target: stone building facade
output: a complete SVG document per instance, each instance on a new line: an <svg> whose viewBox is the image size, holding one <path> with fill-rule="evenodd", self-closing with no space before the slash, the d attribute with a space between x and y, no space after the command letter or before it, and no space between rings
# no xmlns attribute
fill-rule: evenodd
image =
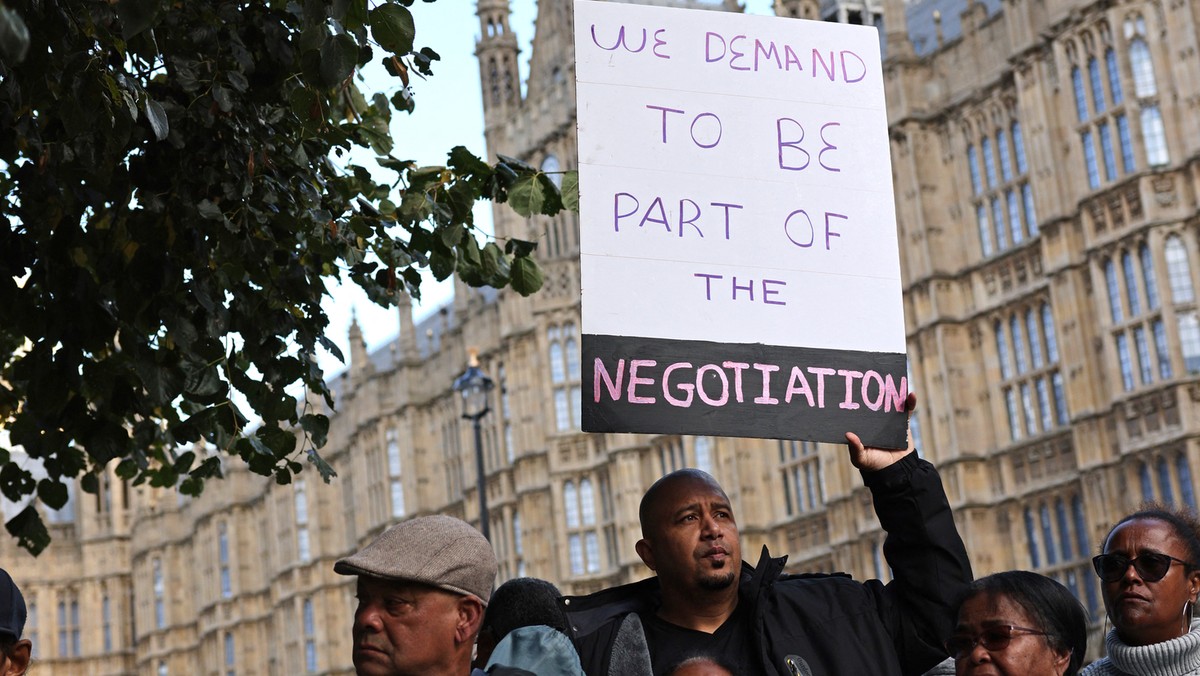
<svg viewBox="0 0 1200 676"><path fill-rule="evenodd" d="M912 389L922 396L913 427L922 455L939 465L977 574L1022 567L1052 575L1076 592L1099 626L1103 613L1089 561L1110 523L1145 499L1196 506L1195 468L1200 467L1200 309L1196 301L1200 268L1200 5L1186 0L889 0L861 3L775 0L779 15L876 23L880 14L902 18L882 24L894 183L898 211ZM495 210L496 235L538 240L546 287L532 297L459 286L451 303L417 325L402 300L399 338L370 355L354 325L349 368L333 382L339 396L325 453L340 475L328 486L306 471L293 485L277 486L230 462L226 479L195 500L109 478L96 496L77 492L66 516L54 515L54 545L35 561L0 539L5 565L26 590L36 656L45 674L351 674L349 628L354 603L352 581L332 574L332 563L400 519L436 511L479 522L472 432L450 387L473 347L497 387L482 432L491 531L502 579L533 574L576 594L644 577L632 544L638 539L637 505L644 488L667 471L688 465L708 469L724 484L737 511L748 556L766 544L798 571L848 570L858 577L889 577L870 500L841 446L768 440L580 433L578 222L574 214L524 219L503 207ZM576 167L570 2L540 0L527 87L522 90L507 0L478 0L480 64L489 152L517 156L549 172ZM733 1L659 1L736 11Z"/></svg>

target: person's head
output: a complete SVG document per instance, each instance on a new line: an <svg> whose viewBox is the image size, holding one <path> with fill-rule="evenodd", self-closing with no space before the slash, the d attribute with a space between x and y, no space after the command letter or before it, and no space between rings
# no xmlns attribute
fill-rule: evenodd
<svg viewBox="0 0 1200 676"><path fill-rule="evenodd" d="M0 676L19 676L27 671L31 657L31 641L21 638L26 618L27 611L23 595L7 571L0 569Z"/></svg>
<svg viewBox="0 0 1200 676"><path fill-rule="evenodd" d="M1087 616L1079 601L1060 583L1039 574L1026 571L1007 571L980 578L971 584L958 605L956 628L945 646L955 662L957 676L984 674L996 676L1075 676L1086 654Z"/></svg>
<svg viewBox="0 0 1200 676"><path fill-rule="evenodd" d="M545 625L570 636L569 621L559 603L562 596L558 588L548 581L530 577L521 577L506 581L493 592L486 611L478 642L476 665L486 664L493 648L513 630L523 627Z"/></svg>
<svg viewBox="0 0 1200 676"><path fill-rule="evenodd" d="M1122 641L1130 645L1140 646L1167 641L1187 633L1200 586L1200 523L1193 512L1156 505L1150 505L1118 521L1104 540L1101 554L1092 560L1099 577L1108 616Z"/></svg>
<svg viewBox="0 0 1200 676"><path fill-rule="evenodd" d="M495 579L498 566L491 546L479 532L459 519L441 515L415 518L390 527L360 551L335 563L335 573L358 576L357 592L358 604L353 623L353 660L358 676L402 676L422 674L462 674L468 672L472 650Z"/></svg>
<svg viewBox="0 0 1200 676"><path fill-rule="evenodd" d="M734 589L741 570L741 555L738 529L728 497L712 476L697 469L684 469L666 475L652 485L642 499L639 512L643 538L636 543L636 551L644 563L658 574L664 593Z"/></svg>
<svg viewBox="0 0 1200 676"><path fill-rule="evenodd" d="M728 665L717 658L709 656L695 656L684 660L667 671L668 676L736 676L736 672Z"/></svg>

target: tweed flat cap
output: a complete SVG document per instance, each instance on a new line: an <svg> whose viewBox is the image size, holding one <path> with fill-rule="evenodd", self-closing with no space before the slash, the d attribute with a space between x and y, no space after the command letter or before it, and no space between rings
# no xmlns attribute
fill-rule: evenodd
<svg viewBox="0 0 1200 676"><path fill-rule="evenodd" d="M490 543L474 527L459 519L441 514L414 518L390 527L360 551L335 563L334 570L337 574L366 576L389 580L415 581L456 593L476 596L487 605L497 573L497 562Z"/></svg>

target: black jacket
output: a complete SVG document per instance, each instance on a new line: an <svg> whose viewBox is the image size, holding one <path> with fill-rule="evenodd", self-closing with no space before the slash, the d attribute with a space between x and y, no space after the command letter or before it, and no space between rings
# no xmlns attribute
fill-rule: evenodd
<svg viewBox="0 0 1200 676"><path fill-rule="evenodd" d="M973 576L938 474L932 465L913 454L882 470L863 474L864 483L872 492L876 514L887 533L883 551L895 577L886 585L875 579L860 584L844 574L791 575L782 573L786 557L771 558L765 547L756 567L743 562L738 603L749 603L764 675L883 676L921 674L946 657L942 644L954 627L953 605ZM591 676L650 674L649 653L637 614L654 612L660 602L657 577L583 596L563 599L585 672Z"/></svg>

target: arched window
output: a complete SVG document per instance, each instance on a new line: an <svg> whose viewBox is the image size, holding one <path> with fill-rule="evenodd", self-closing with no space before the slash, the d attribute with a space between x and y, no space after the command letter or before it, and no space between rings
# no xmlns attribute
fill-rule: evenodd
<svg viewBox="0 0 1200 676"><path fill-rule="evenodd" d="M1026 310L1025 319L1025 326L1028 336L1030 347L1032 368L1039 369L1044 365L1042 347L1038 322L1032 308Z"/></svg>
<svg viewBox="0 0 1200 676"><path fill-rule="evenodd" d="M1007 207L1009 227L1011 234L1011 238L1014 245L1020 244L1024 240L1024 235L1020 210L1020 205L1014 191L1010 189L1005 192L1005 202Z"/></svg>
<svg viewBox="0 0 1200 676"><path fill-rule="evenodd" d="M711 441L710 437L704 436L695 437L694 444L695 468L712 474Z"/></svg>
<svg viewBox="0 0 1200 676"><path fill-rule="evenodd" d="M1200 323L1195 312L1188 312L1178 316L1179 335L1185 370L1189 373L1200 372Z"/></svg>
<svg viewBox="0 0 1200 676"><path fill-rule="evenodd" d="M573 529L579 527L580 523L578 496L574 483L568 480L564 485L564 503L567 527Z"/></svg>
<svg viewBox="0 0 1200 676"><path fill-rule="evenodd" d="M1152 501L1154 498L1154 491L1152 482L1150 469L1146 462L1142 461L1139 465L1138 474L1139 472L1139 480L1143 501Z"/></svg>
<svg viewBox="0 0 1200 676"><path fill-rule="evenodd" d="M1148 244L1142 243L1139 248L1139 257L1142 270L1143 286L1145 287L1148 307L1151 311L1158 309L1159 305L1159 300L1155 278L1153 262Z"/></svg>
<svg viewBox="0 0 1200 676"><path fill-rule="evenodd" d="M1009 324L1013 346L1013 352L1015 361L1017 375L1023 374L1027 369L1027 364L1024 338L1020 323L1016 315L1010 317Z"/></svg>
<svg viewBox="0 0 1200 676"><path fill-rule="evenodd" d="M1005 182L1011 181L1013 177L1010 148L1007 141L1005 129L999 129L996 134L996 143L999 153L1000 158L1001 176Z"/></svg>
<svg viewBox="0 0 1200 676"><path fill-rule="evenodd" d="M1047 362L1052 363L1059 361L1059 357L1055 331L1053 317L1048 304L1044 302L1041 307L1042 323L1043 332L1045 336L1047 351Z"/></svg>
<svg viewBox="0 0 1200 676"><path fill-rule="evenodd" d="M1097 114L1102 113L1105 109L1103 86L1103 82L1098 60L1092 56L1088 61L1088 68L1090 84L1092 89L1092 98L1094 109Z"/></svg>
<svg viewBox="0 0 1200 676"><path fill-rule="evenodd" d="M1021 128L1019 122L1013 122L1011 128L1011 133L1014 147L1017 171L1018 174L1025 174L1028 170L1026 155Z"/></svg>
<svg viewBox="0 0 1200 676"><path fill-rule="evenodd" d="M992 216L995 227L995 233L997 242L997 246L1000 251L1007 249L1009 245L1008 240L1008 233L1004 225L1004 219L1000 202L999 197L993 197L990 201Z"/></svg>
<svg viewBox="0 0 1200 676"><path fill-rule="evenodd" d="M1173 373L1165 328L1165 326L1161 319L1157 319L1152 324L1152 329L1155 343L1156 355L1159 367L1159 377L1164 380L1172 378Z"/></svg>
<svg viewBox="0 0 1200 676"><path fill-rule="evenodd" d="M1063 560L1068 561L1073 558L1071 542L1069 521L1065 505L1061 498L1056 498L1055 503L1055 512L1058 529L1060 546ZM1086 552L1081 552L1081 554L1086 554Z"/></svg>
<svg viewBox="0 0 1200 676"><path fill-rule="evenodd" d="M1115 153L1112 141L1111 129L1107 122L1103 122L1097 125L1097 132L1100 142L1101 152L1105 173L1105 181L1113 181L1117 176L1117 171Z"/></svg>
<svg viewBox="0 0 1200 676"><path fill-rule="evenodd" d="M1076 542L1078 551L1082 554L1088 553L1090 549L1086 516L1083 508L1082 499L1079 495L1072 496L1072 510L1075 527Z"/></svg>
<svg viewBox="0 0 1200 676"><path fill-rule="evenodd" d="M1111 319L1114 325L1123 322L1123 309L1121 303L1119 285L1115 266L1111 259L1106 259L1103 265L1107 291Z"/></svg>
<svg viewBox="0 0 1200 676"><path fill-rule="evenodd" d="M1187 253L1181 238L1177 235L1171 235L1167 240L1165 246L1165 256L1167 267L1168 280L1173 302L1178 303L1185 303L1194 301L1195 297L1194 290Z"/></svg>
<svg viewBox="0 0 1200 676"><path fill-rule="evenodd" d="M1024 522L1026 533L1031 564L1031 568L1039 568L1041 563L1037 538L1037 532L1032 511L1030 508L1026 507L1024 511Z"/></svg>
<svg viewBox="0 0 1200 676"><path fill-rule="evenodd" d="M983 156L984 170L988 187L993 187L996 183L996 177L994 155L990 138L985 136L981 142L981 147Z"/></svg>
<svg viewBox="0 0 1200 676"><path fill-rule="evenodd" d="M1137 276L1132 256L1130 252L1124 251L1121 258L1124 280L1126 288L1126 292L1130 315L1134 317L1141 314L1140 297L1137 286Z"/></svg>
<svg viewBox="0 0 1200 676"><path fill-rule="evenodd" d="M1127 174L1133 172L1136 168L1133 146L1127 115L1122 114L1115 117L1116 121L1121 151L1123 171Z"/></svg>
<svg viewBox="0 0 1200 676"><path fill-rule="evenodd" d="M1047 505L1041 504L1039 511L1043 544L1046 552L1047 564L1052 565L1056 564L1058 560L1057 552L1054 539L1050 514Z"/></svg>
<svg viewBox="0 0 1200 676"><path fill-rule="evenodd" d="M1118 361L1124 390L1129 391L1133 389L1134 385L1131 355L1129 349L1127 336L1124 332L1116 333L1115 339Z"/></svg>
<svg viewBox="0 0 1200 676"><path fill-rule="evenodd" d="M997 319L994 325L995 338L998 358L1000 367L1001 377L1006 380L1012 377L1012 372L1008 354L1008 344L1003 323Z"/></svg>
<svg viewBox="0 0 1200 676"><path fill-rule="evenodd" d="M1030 236L1036 236L1039 232L1036 211L1031 187L1028 183L1022 184L1022 200L1024 205L1025 211L1026 226L1029 232Z"/></svg>
<svg viewBox="0 0 1200 676"><path fill-rule="evenodd" d="M566 378L566 373L564 369L563 352L562 344L560 342L560 329L556 326L548 328L550 368L552 383L558 384L564 382Z"/></svg>
<svg viewBox="0 0 1200 676"><path fill-rule="evenodd" d="M1077 66L1072 68L1071 75L1078 122L1084 122L1089 118L1087 107L1086 97L1082 72Z"/></svg>
<svg viewBox="0 0 1200 676"><path fill-rule="evenodd" d="M1081 144L1083 151L1086 173L1089 187L1094 189L1100 186L1099 166L1096 155L1092 132L1089 130L1081 132Z"/></svg>
<svg viewBox="0 0 1200 676"><path fill-rule="evenodd" d="M1165 458L1159 457L1157 463L1157 469L1159 489L1162 502L1169 504L1174 504L1174 493L1172 479L1169 464Z"/></svg>
<svg viewBox="0 0 1200 676"><path fill-rule="evenodd" d="M1105 60L1108 77L1110 93L1113 105L1120 105L1123 101L1123 94L1115 51L1111 47L1105 50Z"/></svg>
<svg viewBox="0 0 1200 676"><path fill-rule="evenodd" d="M586 526L594 525L596 521L594 499L591 480L586 478L581 480L579 489L582 518L582 524Z"/></svg>
<svg viewBox="0 0 1200 676"><path fill-rule="evenodd" d="M550 180L557 186L561 188L562 177L560 161L552 154L546 156L541 165L541 171L547 174Z"/></svg>
<svg viewBox="0 0 1200 676"><path fill-rule="evenodd" d="M971 181L974 194L980 194L983 190L982 182L980 172L978 166L978 161L976 149L973 144L968 144L967 149L967 156L969 167Z"/></svg>
<svg viewBox="0 0 1200 676"><path fill-rule="evenodd" d="M1142 108L1140 117L1148 165L1153 166L1161 166L1169 163L1169 152L1162 117L1157 105L1151 105Z"/></svg>
<svg viewBox="0 0 1200 676"><path fill-rule="evenodd" d="M1145 40L1140 36L1135 38L1130 42L1129 49L1130 60L1135 90L1135 94L1139 99L1153 96L1157 93L1157 89L1152 56Z"/></svg>
<svg viewBox="0 0 1200 676"><path fill-rule="evenodd" d="M985 258L991 256L994 251L994 247L992 239L988 216L985 206L982 203L977 206L977 218L982 254Z"/></svg>
<svg viewBox="0 0 1200 676"><path fill-rule="evenodd" d="M1153 364L1149 348L1149 344L1144 326L1138 325L1133 330L1135 348L1137 353L1139 373L1142 384L1150 384L1153 380Z"/></svg>
<svg viewBox="0 0 1200 676"><path fill-rule="evenodd" d="M1187 507L1194 510L1196 507L1195 495L1192 482L1189 460L1186 452L1181 452L1176 457L1176 470L1178 477L1180 487L1181 497Z"/></svg>
<svg viewBox="0 0 1200 676"><path fill-rule="evenodd" d="M570 379L575 380L579 378L579 372L580 368L578 347L576 339L575 327L573 323L568 323L563 326L566 360L566 373Z"/></svg>

